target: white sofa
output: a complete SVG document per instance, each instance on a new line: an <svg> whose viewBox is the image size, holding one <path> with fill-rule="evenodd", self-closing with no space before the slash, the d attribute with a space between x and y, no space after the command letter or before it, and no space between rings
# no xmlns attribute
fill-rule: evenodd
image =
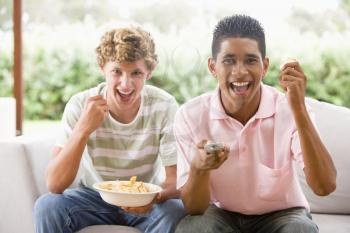
<svg viewBox="0 0 350 233"><path fill-rule="evenodd" d="M55 139L55 128L47 132L36 135L23 136L13 139L0 142L0 233L30 233L34 232L32 211L35 200L42 194L47 192L44 180L44 171L51 153L51 149ZM329 196L325 197L318 197L314 195L307 186L302 172L299 171L300 181L310 203L314 220L318 224L321 233L350 233L350 139L350 109L316 101L311 99L307 99L308 103L313 109L321 136L331 153L338 171L337 184L337 190ZM79 231L79 233L130 232L140 232L134 228L115 226L92 226Z"/></svg>
<svg viewBox="0 0 350 233"><path fill-rule="evenodd" d="M51 155L51 150L55 142L57 129L56 128L38 134L18 137L7 141L0 141L0 185L1 189L0 196L0 233L34 233L33 216L33 207L36 200L40 195L48 192L47 188L45 184L44 175L45 169ZM110 226L104 225L102 226L93 226L82 229L77 233L141 233L138 229L130 227L120 226ZM77 186L78 182L78 177L71 186Z"/></svg>

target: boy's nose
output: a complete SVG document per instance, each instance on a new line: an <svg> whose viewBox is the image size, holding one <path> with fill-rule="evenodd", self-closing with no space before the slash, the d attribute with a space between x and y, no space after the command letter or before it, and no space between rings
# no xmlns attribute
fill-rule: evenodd
<svg viewBox="0 0 350 233"><path fill-rule="evenodd" d="M233 67L231 72L233 76L234 75L244 75L248 73L248 71L244 64L242 64L238 63L237 65Z"/></svg>

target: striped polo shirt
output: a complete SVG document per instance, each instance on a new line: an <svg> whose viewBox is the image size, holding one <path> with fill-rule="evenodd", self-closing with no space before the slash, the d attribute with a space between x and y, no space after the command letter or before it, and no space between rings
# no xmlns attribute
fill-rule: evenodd
<svg viewBox="0 0 350 233"><path fill-rule="evenodd" d="M117 121L109 114L99 128L98 128L90 135L80 164L81 180L83 184L91 187L93 183L102 181L119 179L124 181L134 175L138 175L138 180L159 184L164 174L163 166L168 166L175 165L177 160L176 151L176 146L172 128L173 126L173 120L178 107L177 103L173 96L158 88L150 85L145 85L141 93L141 105L137 114L133 121L127 124L124 124ZM57 141L56 146L63 147L67 142L82 112L85 102L88 98L99 94L105 97L107 88L105 83L101 83L96 87L79 93L73 96L66 105L62 119L61 126L62 129Z"/></svg>

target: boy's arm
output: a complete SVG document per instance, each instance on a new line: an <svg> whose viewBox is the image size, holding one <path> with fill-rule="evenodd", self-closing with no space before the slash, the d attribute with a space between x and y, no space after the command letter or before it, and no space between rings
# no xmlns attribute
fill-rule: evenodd
<svg viewBox="0 0 350 233"><path fill-rule="evenodd" d="M174 131L177 147L177 152L178 156L177 163L177 185L181 192L181 198L188 214L195 215L204 213L210 202L210 187L209 182L210 174L210 170L218 168L227 159L228 149L226 148L216 156L208 156L204 150L204 146L208 140L202 140L200 143L196 144L194 137L190 128L190 124L187 120L190 118L184 116L185 109L181 109L177 113L175 118Z"/></svg>
<svg viewBox="0 0 350 233"><path fill-rule="evenodd" d="M193 167L191 167L189 174L188 180L181 189L181 198L184 204L186 210L188 214L193 215L203 214L208 207L210 202L209 178L210 171L200 171Z"/></svg>
<svg viewBox="0 0 350 233"><path fill-rule="evenodd" d="M299 136L302 153L305 167L304 170L307 182L314 192L315 193L322 196L327 195L334 191L336 187L336 170L330 155L320 138L310 118L305 105L305 96L306 78L299 64L295 59L285 64L282 68L280 79L280 83L285 90L288 101L293 113L294 118Z"/></svg>
<svg viewBox="0 0 350 233"><path fill-rule="evenodd" d="M171 165L173 166L166 166L165 169L166 176L165 180L162 185L163 190L160 195L157 199L156 201L157 203L162 202L169 199L173 198L177 198L181 195L180 194L179 190L176 189L176 174L177 166L175 165Z"/></svg>
<svg viewBox="0 0 350 233"><path fill-rule="evenodd" d="M68 141L63 148L59 147L55 147L53 151L53 156L48 165L46 172L46 183L49 191L53 193L61 193L73 182L78 171L81 158L90 134L98 128L108 114L107 102L99 95L98 96L90 97L85 104L83 111L70 136Z"/></svg>
<svg viewBox="0 0 350 233"><path fill-rule="evenodd" d="M210 202L210 184L209 186L210 171L218 168L225 162L228 157L229 150L226 146L219 152L215 155L209 155L204 151L204 146L207 140L202 140L197 146L198 152L194 157L191 163L188 177L187 181L181 189L181 197L188 213L191 215L203 214L208 207Z"/></svg>
<svg viewBox="0 0 350 233"><path fill-rule="evenodd" d="M304 171L308 185L311 187L315 194L322 196L326 196L332 192L336 189L336 170L330 155L320 138L309 116L305 107L303 110L294 113L294 116L299 136L302 153L305 167L304 166Z"/></svg>
<svg viewBox="0 0 350 233"><path fill-rule="evenodd" d="M62 193L74 180L78 171L81 158L86 144L89 136L76 130L74 130L72 135L67 143L63 148L59 147L54 147L53 152L53 156L50 161L46 170L46 183L49 191L53 193Z"/></svg>

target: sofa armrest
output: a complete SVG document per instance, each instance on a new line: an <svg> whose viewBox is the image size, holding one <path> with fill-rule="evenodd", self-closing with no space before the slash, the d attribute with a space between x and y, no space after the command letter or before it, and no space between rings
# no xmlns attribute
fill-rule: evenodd
<svg viewBox="0 0 350 233"><path fill-rule="evenodd" d="M325 197L316 196L308 186L305 180L304 173L300 170L298 170L298 175L300 179L300 183L308 201L309 201L312 213L322 213L327 214L331 213L336 214L350 214L350 184L349 180L350 174L349 142L350 132L350 109L322 102L307 98L307 103L311 106L321 138L331 155L337 170L337 186L336 191Z"/></svg>
<svg viewBox="0 0 350 233"><path fill-rule="evenodd" d="M0 184L1 188L0 197L0 222L1 220L0 228L0 232L9 232L13 233L26 232L34 232L32 215L32 211L35 200L35 192L36 192L30 166L22 144L14 140L9 141L0 141Z"/></svg>
<svg viewBox="0 0 350 233"><path fill-rule="evenodd" d="M29 163L34 180L35 194L36 199L41 195L48 192L45 180L45 171L52 155L52 151L57 137L54 129L50 131L40 132L40 133L21 136L16 139L18 141L23 145L25 153ZM77 175L74 181L70 187L75 187L78 185L82 172L80 168Z"/></svg>

